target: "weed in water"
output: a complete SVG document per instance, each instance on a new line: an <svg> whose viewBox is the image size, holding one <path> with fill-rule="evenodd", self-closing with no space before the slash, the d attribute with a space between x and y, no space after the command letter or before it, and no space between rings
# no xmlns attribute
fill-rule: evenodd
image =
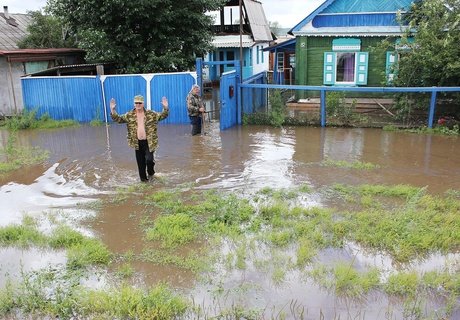
<svg viewBox="0 0 460 320"><path fill-rule="evenodd" d="M339 160L333 161L335 160L325 159L321 164L322 166L335 167L351 169L366 170L377 169L381 167L379 165L365 162L358 161L348 162L350 161Z"/></svg>
<svg viewBox="0 0 460 320"><path fill-rule="evenodd" d="M45 113L38 118L37 115L37 109L32 110L28 110L24 109L21 113L5 120L5 124L8 129L12 130L35 129L48 129L70 127L79 126L78 122L73 120L55 120L50 118L49 114Z"/></svg>
<svg viewBox="0 0 460 320"><path fill-rule="evenodd" d="M48 241L50 246L53 248L70 248L74 246L82 244L85 238L82 234L74 230L70 227L65 225L61 225L54 229Z"/></svg>
<svg viewBox="0 0 460 320"><path fill-rule="evenodd" d="M37 230L36 226L30 225L8 225L10 226L0 227L0 244L3 246L11 246L26 247L30 246L35 245L41 246L45 244L46 238L41 232Z"/></svg>
<svg viewBox="0 0 460 320"><path fill-rule="evenodd" d="M98 240L94 239L85 238L82 242L72 246L67 250L67 255L68 259L67 264L72 269L76 269L85 267L91 265L108 265L111 259L112 255L106 246Z"/></svg>
<svg viewBox="0 0 460 320"><path fill-rule="evenodd" d="M8 280L5 285L4 287L0 288L0 316L5 316L12 311L15 306L13 286L11 282L11 281Z"/></svg>
<svg viewBox="0 0 460 320"><path fill-rule="evenodd" d="M187 309L188 305L186 301L173 293L166 285L159 285L146 292L140 289L124 286L117 290L103 291L81 291L76 297L76 305L80 307L79 313L86 317L93 318L102 317L106 318L129 319L173 319L181 317Z"/></svg>
<svg viewBox="0 0 460 320"><path fill-rule="evenodd" d="M132 265L128 263L124 263L117 268L116 275L120 277L125 279L133 276L135 272L135 271Z"/></svg>
<svg viewBox="0 0 460 320"><path fill-rule="evenodd" d="M284 230L280 231L273 231L268 234L267 237L271 244L272 244L277 247L285 247L290 243L293 238L293 234L292 231Z"/></svg>
<svg viewBox="0 0 460 320"><path fill-rule="evenodd" d="M280 266L276 266L272 273L272 277L271 277L274 284L279 286L280 285L283 283L286 277L286 272L284 268Z"/></svg>
<svg viewBox="0 0 460 320"><path fill-rule="evenodd" d="M387 294L401 296L406 296L415 297L417 292L417 288L419 283L419 279L418 275L414 272L407 272L403 273L398 273L390 275L387 281L384 286L384 289Z"/></svg>
<svg viewBox="0 0 460 320"><path fill-rule="evenodd" d="M310 239L302 238L304 239L300 239L298 247L296 253L296 265L300 268L302 268L312 261L313 257L315 257L317 253L317 250L314 245Z"/></svg>
<svg viewBox="0 0 460 320"><path fill-rule="evenodd" d="M41 163L48 158L48 152L36 147L24 147L16 145L17 135L14 131L9 135L6 147L4 149L0 149L0 155L4 154L5 161L0 161L0 174L18 169L24 166L37 164Z"/></svg>
<svg viewBox="0 0 460 320"><path fill-rule="evenodd" d="M147 249L142 252L140 258L144 261L149 262L160 265L171 265L179 267L197 273L202 272L210 268L211 268L204 256L203 251L199 256L197 253L193 253L188 256L180 256L176 254L171 253L167 251L159 250L153 250Z"/></svg>
<svg viewBox="0 0 460 320"><path fill-rule="evenodd" d="M180 213L179 214L169 215L159 217L156 219L153 227L146 230L146 236L148 240L160 240L163 247L168 248L172 248L191 242L197 238L198 230L198 225L190 216Z"/></svg>

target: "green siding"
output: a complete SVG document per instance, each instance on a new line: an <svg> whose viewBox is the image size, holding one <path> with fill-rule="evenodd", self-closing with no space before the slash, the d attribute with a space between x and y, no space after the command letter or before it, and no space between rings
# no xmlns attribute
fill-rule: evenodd
<svg viewBox="0 0 460 320"><path fill-rule="evenodd" d="M323 76L324 52L332 51L332 41L339 37L310 37L303 36L297 37L296 48L296 84L303 85L319 86L323 85ZM371 51L371 47L376 48L381 41L385 39L384 37L364 37L359 39L361 40L361 51L365 52L369 52L368 79L367 86L382 86L386 81L385 77L386 59L386 55L384 50L378 50L379 53ZM299 92L298 98L300 99L319 95L319 92Z"/></svg>
<svg viewBox="0 0 460 320"><path fill-rule="evenodd" d="M373 50L371 53L371 49L376 47L386 38L382 37L367 37L361 39L361 44L362 46L361 51L369 52L369 65L368 82L367 86L383 86L386 82L386 50Z"/></svg>

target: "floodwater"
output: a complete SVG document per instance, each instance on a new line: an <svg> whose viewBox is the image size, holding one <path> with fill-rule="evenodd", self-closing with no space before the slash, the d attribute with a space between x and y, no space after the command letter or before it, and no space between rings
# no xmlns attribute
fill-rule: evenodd
<svg viewBox="0 0 460 320"><path fill-rule="evenodd" d="M216 189L250 195L263 188L290 188L305 184L309 185L313 190L339 183L355 185L364 184L406 184L427 188L428 193L439 194L451 189L460 190L460 139L456 137L390 132L377 129L322 128L302 127L275 128L263 126L239 126L220 132L218 122L206 122L204 136L190 136L190 125L159 125L159 146L155 156L157 177L151 188L162 189L187 184L199 189ZM49 158L45 164L28 167L0 177L1 226L20 222L24 214L40 216L44 211L75 222L92 216L92 224L76 224L81 231L100 238L113 252L122 253L132 250L136 253L142 246L142 233L137 221L131 218L143 209L134 201L105 207L98 214L78 205L102 198L114 197L116 188L139 183L133 150L127 146L125 125L113 125L97 127L86 126L55 130L19 132L18 143L24 146L36 146L49 151ZM267 275L250 264L244 271L236 270L216 277L213 283L220 283L227 291L227 295L218 299L211 293L216 290L211 284L200 283L192 273L179 268L165 267L138 262L135 268L139 274L136 281L151 284L164 280L183 291L211 313L220 306L237 304L249 308L265 309L267 318L296 313L295 309L305 308L305 319L319 319L321 314L325 319L401 319L402 305L380 294L370 295L365 301L343 300L322 289L310 279L299 281L303 276L296 271L290 272L283 285L274 285ZM0 248L0 283L3 287L7 278L19 277L19 270L27 271L55 264L62 264L65 258L62 253ZM330 249L320 253L320 259L328 263L341 259L350 260L355 259L358 265L376 264L385 269L392 267L386 256L366 256L352 243L342 250ZM321 162L328 159L335 161L359 161L379 165L376 170L358 170L320 166ZM419 267L427 270L443 267L446 260L460 262L458 254L447 257L434 257ZM312 193L311 198L305 200L308 205L323 205L327 200ZM426 310L437 309L439 300L427 301ZM8 131L0 131L0 146L6 145ZM453 315L460 317L459 305Z"/></svg>

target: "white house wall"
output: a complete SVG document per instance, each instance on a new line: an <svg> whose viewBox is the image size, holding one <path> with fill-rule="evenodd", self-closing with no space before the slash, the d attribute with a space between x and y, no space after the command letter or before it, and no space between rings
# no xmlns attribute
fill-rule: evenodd
<svg viewBox="0 0 460 320"><path fill-rule="evenodd" d="M252 48L252 57L253 75L264 71L268 71L269 69L269 52L267 52L261 50L267 47L268 47L268 43L261 43L254 45ZM257 53L259 51L259 60L257 64ZM259 50L258 50L257 51L257 46L259 46ZM261 59L263 54L263 60Z"/></svg>

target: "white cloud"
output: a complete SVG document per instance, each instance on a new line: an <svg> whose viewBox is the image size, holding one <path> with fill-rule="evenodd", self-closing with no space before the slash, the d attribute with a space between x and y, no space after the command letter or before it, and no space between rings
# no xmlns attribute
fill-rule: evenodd
<svg viewBox="0 0 460 320"><path fill-rule="evenodd" d="M9 13L26 13L27 11L38 10L43 8L46 4L46 0L3 0L1 1L2 5L1 9L3 13L3 6L8 6L8 9Z"/></svg>
<svg viewBox="0 0 460 320"><path fill-rule="evenodd" d="M282 28L291 28L300 22L313 10L319 6L325 0L258 0L261 1L264 9L267 20L273 22L278 22ZM38 10L43 8L46 4L46 0L2 0L3 6L8 6L9 13L26 13L27 10Z"/></svg>
<svg viewBox="0 0 460 320"><path fill-rule="evenodd" d="M300 22L309 14L315 9L321 5L325 0L261 0L267 20L271 22L278 22L282 28L291 28Z"/></svg>

